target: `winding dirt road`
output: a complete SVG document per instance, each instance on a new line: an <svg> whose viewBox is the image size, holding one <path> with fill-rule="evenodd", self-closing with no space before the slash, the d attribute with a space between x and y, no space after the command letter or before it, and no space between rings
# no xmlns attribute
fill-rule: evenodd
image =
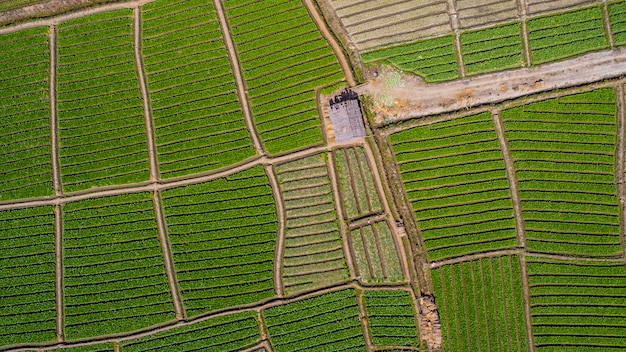
<svg viewBox="0 0 626 352"><path fill-rule="evenodd" d="M438 84L425 84L420 79L404 76L403 83L391 88L386 82L384 73L355 88L358 93L372 96L375 102L390 96L395 99L395 106L378 108L378 123L387 119L397 121L466 109L482 105L500 102L532 94L591 83L626 75L626 47L607 51L597 52L560 62L533 67L495 73Z"/></svg>

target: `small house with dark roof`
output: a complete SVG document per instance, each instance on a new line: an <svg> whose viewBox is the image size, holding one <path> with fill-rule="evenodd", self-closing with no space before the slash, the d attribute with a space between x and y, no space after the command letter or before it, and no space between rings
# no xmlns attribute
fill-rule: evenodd
<svg viewBox="0 0 626 352"><path fill-rule="evenodd" d="M341 143L364 138L366 134L362 112L358 98L358 94L351 89L345 89L342 93L329 100L329 114L336 142Z"/></svg>

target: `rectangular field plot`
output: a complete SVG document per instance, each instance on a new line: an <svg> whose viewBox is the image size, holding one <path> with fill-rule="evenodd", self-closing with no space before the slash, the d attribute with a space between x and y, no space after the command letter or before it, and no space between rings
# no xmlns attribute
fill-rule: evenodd
<svg viewBox="0 0 626 352"><path fill-rule="evenodd" d="M273 271L274 252L278 226L274 199L266 176L262 167L258 166L248 170L209 182L168 190L162 192L164 211L169 234L177 277L187 315L192 316L218 309L257 302L274 296Z"/></svg>
<svg viewBox="0 0 626 352"><path fill-rule="evenodd" d="M171 0L161 0L142 6L142 51L154 123L160 172L163 178L181 176L215 169L240 162L254 155L250 134L246 127L237 94L237 89L215 9L213 3L202 0L185 1Z"/></svg>
<svg viewBox="0 0 626 352"><path fill-rule="evenodd" d="M611 29L614 37L614 41L615 45L626 45L626 2L618 2L609 5L609 14Z"/></svg>
<svg viewBox="0 0 626 352"><path fill-rule="evenodd" d="M423 38L450 33L452 30L445 0L382 1L378 0L365 0L361 1L343 0L326 0L333 7L343 26L359 50L365 50L392 44L408 42Z"/></svg>
<svg viewBox="0 0 626 352"><path fill-rule="evenodd" d="M276 352L309 351L313 352L340 351L365 351L365 343L360 324L358 308L354 289L346 289L266 309L261 312L267 326L270 343Z"/></svg>
<svg viewBox="0 0 626 352"><path fill-rule="evenodd" d="M512 248L517 245L515 223L509 186L502 154L490 113L480 114L413 128L392 134L390 138L394 150L408 200L415 212L423 237L431 261L485 251Z"/></svg>
<svg viewBox="0 0 626 352"><path fill-rule="evenodd" d="M470 75L513 68L522 67L525 62L523 55L521 31L521 25L518 21L510 24L473 31L464 32L461 36L461 42L464 62L467 74Z"/></svg>
<svg viewBox="0 0 626 352"><path fill-rule="evenodd" d="M623 351L626 347L626 267L621 263L559 261L542 258L527 258L530 292L530 302L534 340L537 352L571 351L576 352L610 352Z"/></svg>
<svg viewBox="0 0 626 352"><path fill-rule="evenodd" d="M457 65L457 58L455 51L454 36L450 35L446 36L419 41L413 43L396 46L369 52L362 54L362 59L365 63L382 62L394 66L400 70L412 72L420 76L427 82L435 82L449 80L460 77Z"/></svg>
<svg viewBox="0 0 626 352"><path fill-rule="evenodd" d="M285 289L287 295L319 288L349 279L343 251L331 186L324 154L319 154L284 164L277 167L277 173L286 212L285 245L282 276Z"/></svg>
<svg viewBox="0 0 626 352"><path fill-rule="evenodd" d="M519 259L515 256L504 256L477 260L444 266L431 271L432 279L440 317L443 337L443 350L447 352L472 352L476 351L491 352L528 352Z"/></svg>
<svg viewBox="0 0 626 352"><path fill-rule="evenodd" d="M373 345L377 347L386 346L410 346L419 347L419 342L415 314L416 314L410 293L403 290L366 290L364 293L364 304L366 308L367 319Z"/></svg>
<svg viewBox="0 0 626 352"><path fill-rule="evenodd" d="M496 1L490 0L455 0L456 8L461 28L471 28L490 24L508 22L515 19L519 19L517 1L515 0L500 0Z"/></svg>
<svg viewBox="0 0 626 352"><path fill-rule="evenodd" d="M58 352L114 352L115 350L113 343L102 343L104 344L88 345L74 347L58 348L51 351Z"/></svg>
<svg viewBox="0 0 626 352"><path fill-rule="evenodd" d="M527 0L528 10L528 15L535 15L541 13L551 12L555 12L588 5L594 3L602 3L604 0Z"/></svg>
<svg viewBox="0 0 626 352"><path fill-rule="evenodd" d="M166 275L152 201L150 193L139 193L78 201L64 205L63 210L64 232L63 236L64 252L63 256L65 293L64 298L65 338L76 339L132 331L174 319L174 308Z"/></svg>
<svg viewBox="0 0 626 352"><path fill-rule="evenodd" d="M132 10L118 10L79 18L62 23L58 28L57 103L59 119L59 152L63 187L66 192L78 191L101 186L134 183L149 180L149 169L142 101L133 54Z"/></svg>
<svg viewBox="0 0 626 352"><path fill-rule="evenodd" d="M343 79L343 73L332 50L310 18L306 9L300 0L224 0L228 20L241 63L254 121L262 142L269 154L281 154L318 144L323 142L319 113L317 107L315 89L336 83Z"/></svg>
<svg viewBox="0 0 626 352"><path fill-rule="evenodd" d="M175 351L181 352L202 351L239 351L257 343L260 339L256 311L247 311L213 318L190 325L169 330L150 335L133 340L123 341L122 346L122 352Z"/></svg>
<svg viewBox="0 0 626 352"><path fill-rule="evenodd" d="M529 20L527 25L529 42L531 54L531 60L533 64L539 64L547 62L560 60L569 57L608 47L608 43L604 30L602 7L592 7L579 10L536 18Z"/></svg>
<svg viewBox="0 0 626 352"><path fill-rule="evenodd" d="M616 116L615 93L611 87L539 102L516 108L505 110L501 113L517 175L526 231L528 249L539 252L591 256L606 256L619 255L621 250L619 232L619 209L614 175L616 142Z"/></svg>
<svg viewBox="0 0 626 352"><path fill-rule="evenodd" d="M338 175L340 183L341 196L347 219L356 219L364 216L381 212L382 208L379 195L377 190L369 163L365 156L362 146L361 147L345 148L335 150L334 153Z"/></svg>
<svg viewBox="0 0 626 352"><path fill-rule="evenodd" d="M50 141L49 74L49 60L48 27L41 27L0 35L0 147L0 201L23 198L53 195Z"/></svg>
<svg viewBox="0 0 626 352"><path fill-rule="evenodd" d="M352 230L350 237L351 248L354 254L356 270L360 281L367 283L396 282L403 281L404 277L401 268L397 250L398 250L391 231L387 222L383 221Z"/></svg>
<svg viewBox="0 0 626 352"><path fill-rule="evenodd" d="M0 346L24 343L38 343L56 340L55 269L55 255L54 216L52 207L39 207L0 212Z"/></svg>

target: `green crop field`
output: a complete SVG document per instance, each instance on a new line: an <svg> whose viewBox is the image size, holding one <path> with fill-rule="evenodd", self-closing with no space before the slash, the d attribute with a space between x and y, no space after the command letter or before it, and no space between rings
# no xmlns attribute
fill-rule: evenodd
<svg viewBox="0 0 626 352"><path fill-rule="evenodd" d="M609 5L609 11L610 17L609 17L612 33L613 31L614 40L616 45L626 45L626 3L622 2L617 2Z"/></svg>
<svg viewBox="0 0 626 352"><path fill-rule="evenodd" d="M154 122L160 172L164 178L187 175L218 168L237 163L254 155L249 132L246 127L237 94L237 89L213 4L202 1L189 1L183 2L170 0L151 3L142 8L142 51Z"/></svg>
<svg viewBox="0 0 626 352"><path fill-rule="evenodd" d="M401 290L366 290L364 293L364 304L366 308L369 329L372 336L372 344L378 347L385 346L419 346L414 310L411 296L409 292Z"/></svg>
<svg viewBox="0 0 626 352"><path fill-rule="evenodd" d="M269 339L277 352L304 351L362 351L365 345L359 321L359 313L354 289L349 289L325 294L304 300L270 308L262 311L262 316L267 325Z"/></svg>
<svg viewBox="0 0 626 352"><path fill-rule="evenodd" d="M506 25L473 31L464 32L461 36L461 45L466 73L472 75L488 72L512 68L521 67L525 64L523 56L521 31L521 27L520 23L512 23Z"/></svg>
<svg viewBox="0 0 626 352"><path fill-rule="evenodd" d="M614 153L616 149L616 115L615 94L612 88L589 92L543 101L504 111L502 116L517 174L529 249L541 252L596 256L617 255L621 254L619 206L616 196Z"/></svg>
<svg viewBox="0 0 626 352"><path fill-rule="evenodd" d="M433 270L433 283L438 300L438 305L444 333L444 351L527 351L526 334L519 258L513 256L489 258L449 265Z"/></svg>
<svg viewBox="0 0 626 352"><path fill-rule="evenodd" d="M282 274L286 293L290 294L321 287L348 279L340 232L338 228L337 217L324 153L277 166L277 175L279 180L286 213L285 249Z"/></svg>
<svg viewBox="0 0 626 352"><path fill-rule="evenodd" d="M387 282L396 282L404 280L398 256L397 247L393 240L393 236L387 222L377 222L351 231L350 237L351 248L354 254L355 262L355 268L361 281L366 283Z"/></svg>
<svg viewBox="0 0 626 352"><path fill-rule="evenodd" d="M343 78L343 74L331 49L309 17L307 11L299 0L270 0L259 2L252 0L224 0L228 20L237 49L242 67L255 124L265 147L270 154L280 154L322 143L322 133L318 116L315 91L317 87L335 84Z"/></svg>
<svg viewBox="0 0 626 352"><path fill-rule="evenodd" d="M0 201L41 196L48 196L53 194L52 180L49 119L50 115L48 73L50 59L47 28L39 27L6 35L0 36L0 147Z"/></svg>
<svg viewBox="0 0 626 352"><path fill-rule="evenodd" d="M84 190L93 187L140 182L149 179L149 168L142 102L134 59L131 10L118 10L89 16L65 22L58 27L58 61L57 65L59 133L59 156L64 192L70 192Z"/></svg>
<svg viewBox="0 0 626 352"><path fill-rule="evenodd" d="M364 153L363 148L343 148L335 151L334 154L336 161L337 171L339 175L341 196L347 219L353 219L380 212L382 212L380 198L374 184L372 172Z"/></svg>
<svg viewBox="0 0 626 352"><path fill-rule="evenodd" d="M515 247L517 243L509 186L502 155L490 113L476 115L410 129L393 134L391 140L407 196L416 214L430 259L437 260L482 251Z"/></svg>
<svg viewBox="0 0 626 352"><path fill-rule="evenodd" d="M272 275L277 226L276 209L268 181L261 167L256 167L249 170L210 182L168 190L162 193L165 217L172 245L173 259L184 305L188 316L227 307L249 303L272 297L274 293Z"/></svg>

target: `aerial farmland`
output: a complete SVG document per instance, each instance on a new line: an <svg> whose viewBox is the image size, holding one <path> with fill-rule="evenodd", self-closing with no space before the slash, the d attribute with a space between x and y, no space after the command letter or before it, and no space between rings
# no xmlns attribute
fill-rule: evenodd
<svg viewBox="0 0 626 352"><path fill-rule="evenodd" d="M626 350L626 95L626 1L614 0L6 0L0 8L0 351L27 352L235 351L250 352L335 351L504 352L614 352Z"/></svg>

